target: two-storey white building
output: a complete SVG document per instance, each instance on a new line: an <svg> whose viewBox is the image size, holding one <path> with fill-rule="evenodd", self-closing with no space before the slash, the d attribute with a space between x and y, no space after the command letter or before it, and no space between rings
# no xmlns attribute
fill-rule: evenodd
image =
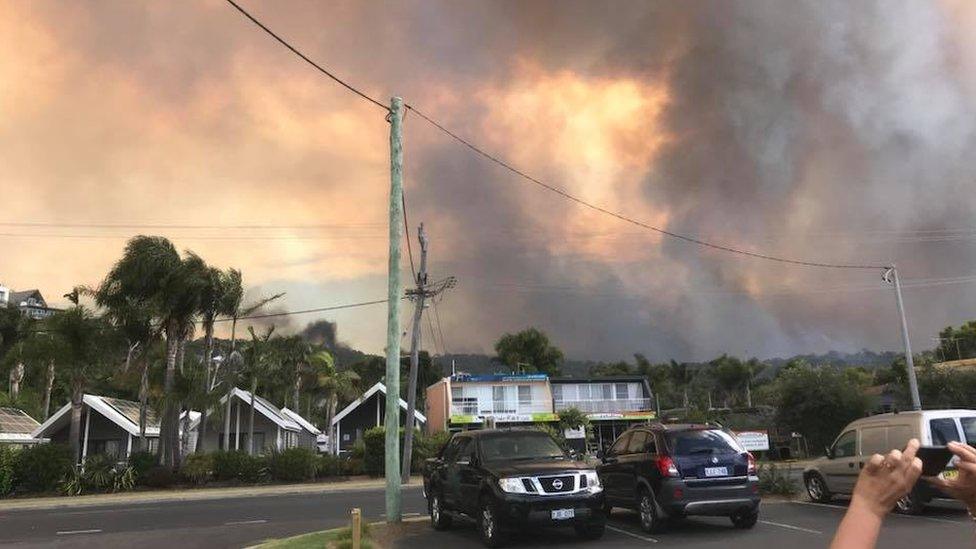
<svg viewBox="0 0 976 549"><path fill-rule="evenodd" d="M429 432L483 427L491 425L502 426L523 425L558 421L560 412L572 407L586 413L593 427L592 443L597 449L607 446L622 432L634 424L645 422L655 417L653 397L646 379L641 376L622 376L595 378L550 378L544 374L500 374L478 375L458 374L441 380L427 388L426 413ZM578 450L583 450L581 439Z"/></svg>

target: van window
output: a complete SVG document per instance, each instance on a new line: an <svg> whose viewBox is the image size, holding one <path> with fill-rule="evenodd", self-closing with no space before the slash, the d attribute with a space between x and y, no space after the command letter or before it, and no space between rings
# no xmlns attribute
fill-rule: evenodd
<svg viewBox="0 0 976 549"><path fill-rule="evenodd" d="M834 447L834 458L851 457L855 455L856 447L856 431L852 430L844 433L836 440Z"/></svg>
<svg viewBox="0 0 976 549"><path fill-rule="evenodd" d="M960 439L954 418L938 418L930 420L930 427L933 445L939 446L943 446L952 441L960 442Z"/></svg>
<svg viewBox="0 0 976 549"><path fill-rule="evenodd" d="M886 432L886 427L882 426L861 429L861 450L860 454L863 456L870 456L874 454L886 454L890 449L887 441Z"/></svg>
<svg viewBox="0 0 976 549"><path fill-rule="evenodd" d="M962 417L960 420L966 440L970 445L976 443L976 417Z"/></svg>
<svg viewBox="0 0 976 549"><path fill-rule="evenodd" d="M909 440L915 436L910 426L902 425L894 425L888 427L888 450L895 449L902 449L906 447Z"/></svg>

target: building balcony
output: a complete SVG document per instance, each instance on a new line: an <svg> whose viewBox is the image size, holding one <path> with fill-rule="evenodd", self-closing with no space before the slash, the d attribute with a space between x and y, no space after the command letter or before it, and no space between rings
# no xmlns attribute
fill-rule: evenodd
<svg viewBox="0 0 976 549"><path fill-rule="evenodd" d="M570 408L575 408L585 413L591 414L598 413L618 413L629 412L648 411L653 409L653 403L651 398L640 398L638 399L621 399L575 400L555 401L554 406L556 412Z"/></svg>
<svg viewBox="0 0 976 549"><path fill-rule="evenodd" d="M455 402L451 404L451 424L479 424L491 420L498 423L532 423L552 421L558 420L549 403L525 402L487 402L486 403L468 402L463 403Z"/></svg>

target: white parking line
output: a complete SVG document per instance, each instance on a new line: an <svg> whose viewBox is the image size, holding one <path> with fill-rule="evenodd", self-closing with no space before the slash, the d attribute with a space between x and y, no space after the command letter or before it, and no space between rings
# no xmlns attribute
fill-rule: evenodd
<svg viewBox="0 0 976 549"><path fill-rule="evenodd" d="M88 529L84 530L80 530L58 531L57 530L56 535L65 535L86 534L99 533L103 531L100 529Z"/></svg>
<svg viewBox="0 0 976 549"><path fill-rule="evenodd" d="M816 530L809 529L792 525L774 522L764 520L760 520L757 522L764 524L778 527L787 529L809 533L818 535L823 534L823 532Z"/></svg>
<svg viewBox="0 0 976 549"><path fill-rule="evenodd" d="M260 524L268 522L267 520L263 519L256 519L254 520L235 521L225 522L224 525L239 525L256 524Z"/></svg>
<svg viewBox="0 0 976 549"><path fill-rule="evenodd" d="M639 535L626 530L607 525L606 528L609 530L623 534L637 539L652 543L658 543L659 540L652 538Z"/></svg>
<svg viewBox="0 0 976 549"><path fill-rule="evenodd" d="M955 520L924 516L914 515L907 515L891 512L890 516L912 519L924 520L932 522L944 523L961 525L962 524L968 525L971 522L967 520ZM843 506L834 505L811 502L794 501L793 504L821 507L837 510L842 512L846 512L847 508Z"/></svg>

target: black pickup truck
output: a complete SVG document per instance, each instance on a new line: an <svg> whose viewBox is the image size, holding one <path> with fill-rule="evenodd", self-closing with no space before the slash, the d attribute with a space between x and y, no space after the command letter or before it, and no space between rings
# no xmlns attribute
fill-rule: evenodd
<svg viewBox="0 0 976 549"><path fill-rule="evenodd" d="M464 516L476 520L482 541L489 547L497 547L503 544L514 530L529 524L560 526L572 525L580 536L589 539L598 539L603 535L606 523L605 503L602 485L594 469L570 457L547 433L536 430L502 430L474 430L455 433L436 458L427 459L424 464L424 489L433 528L440 530L449 528L454 518Z"/></svg>

